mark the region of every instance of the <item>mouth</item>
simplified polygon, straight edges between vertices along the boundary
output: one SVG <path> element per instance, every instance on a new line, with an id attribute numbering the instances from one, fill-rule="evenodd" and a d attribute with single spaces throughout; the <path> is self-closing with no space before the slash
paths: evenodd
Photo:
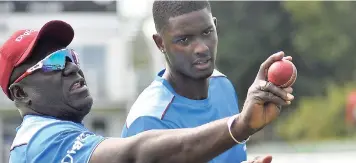
<path id="1" fill-rule="evenodd" d="M 209 58 L 204 58 L 198 59 L 193 63 L 194 67 L 195 67 L 200 70 L 204 70 L 209 68 L 211 64 L 211 59 L 212 61 L 211 57 L 207 57 Z"/>
<path id="2" fill-rule="evenodd" d="M 195 60 L 193 64 L 195 65 L 204 64 L 205 64 L 211 60 L 211 57 L 207 57 L 205 58 L 200 58 Z"/>
<path id="3" fill-rule="evenodd" d="M 71 91 L 77 90 L 81 88 L 86 87 L 86 83 L 84 79 L 85 78 L 81 78 L 79 79 L 72 84 L 70 88 L 70 92 Z"/>

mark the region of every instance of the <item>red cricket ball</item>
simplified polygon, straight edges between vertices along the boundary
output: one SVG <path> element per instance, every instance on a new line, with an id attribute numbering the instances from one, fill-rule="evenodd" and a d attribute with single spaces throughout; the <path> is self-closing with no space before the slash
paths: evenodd
<path id="1" fill-rule="evenodd" d="M 283 59 L 283 60 L 278 61 L 273 63 L 269 68 L 268 71 L 268 76 L 267 74 L 268 81 L 280 87 L 285 88 L 290 86 L 293 85 L 297 77 L 297 70 L 295 66 L 291 61 Z"/>

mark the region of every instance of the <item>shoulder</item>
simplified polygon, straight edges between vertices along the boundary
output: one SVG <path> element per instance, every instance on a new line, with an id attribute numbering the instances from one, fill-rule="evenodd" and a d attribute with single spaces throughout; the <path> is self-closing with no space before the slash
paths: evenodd
<path id="1" fill-rule="evenodd" d="M 61 159 L 67 158 L 68 152 L 77 153 L 77 156 L 69 156 L 73 158 L 79 157 L 76 159 L 85 162 L 89 158 L 92 151 L 96 145 L 104 139 L 103 137 L 97 136 L 87 130 L 83 125 L 72 122 L 59 120 L 53 118 L 37 116 L 30 116 L 25 118 L 18 130 L 15 138 L 12 145 L 11 150 L 11 155 L 10 159 L 16 159 L 17 155 L 22 152 L 21 156 L 27 161 L 32 162 L 41 162 L 45 160 L 48 162 L 60 162 Z M 82 148 L 84 144 L 86 145 L 85 149 L 82 149 L 81 152 L 77 151 Z"/>
<path id="2" fill-rule="evenodd" d="M 20 127 L 18 129 L 15 138 L 11 147 L 11 150 L 16 147 L 19 146 L 23 145 L 27 145 L 32 138 L 41 130 L 53 124 L 58 124 L 62 123 L 62 121 L 55 119 L 46 117 L 38 116 L 27 116 L 23 121 Z"/>
<path id="3" fill-rule="evenodd" d="M 221 77 L 226 78 L 226 75 L 222 73 L 216 69 L 215 68 L 210 78 L 214 78 Z"/>
<path id="4" fill-rule="evenodd" d="M 223 74 L 217 70 L 215 70 L 211 78 L 210 79 L 209 92 L 213 94 L 214 94 L 215 97 L 218 96 L 224 97 L 226 99 L 224 100 L 230 101 L 237 105 L 238 103 L 238 94 L 235 90 L 235 88 L 232 82 Z"/>
<path id="5" fill-rule="evenodd" d="M 83 125 L 68 121 L 65 121 L 47 117 L 37 116 L 29 116 L 23 121 L 16 134 L 15 138 L 11 147 L 11 150 L 17 147 L 17 146 L 26 145 L 30 143 L 31 141 L 44 139 L 44 137 L 50 137 L 56 134 L 66 131 L 85 131 L 86 129 Z M 48 133 L 44 135 L 39 134 L 44 131 Z M 37 139 L 40 135 L 41 139 Z"/>
<path id="6" fill-rule="evenodd" d="M 163 83 L 155 80 L 142 92 L 132 106 L 128 114 L 126 121 L 126 126 L 129 128 L 132 123 L 136 120 L 141 117 L 152 117 L 158 119 L 162 119 L 163 115 L 164 115 L 166 110 L 167 110 L 174 99 L 174 94 L 166 87 L 165 87 Z"/>
<path id="7" fill-rule="evenodd" d="M 233 84 L 232 83 L 228 78 L 226 75 L 215 69 L 213 72 L 213 73 L 210 78 L 211 85 L 218 85 L 219 87 L 223 87 L 227 89 L 231 89 L 234 90 Z"/>
<path id="8" fill-rule="evenodd" d="M 10 151 L 9 162 L 12 163 L 26 163 L 26 153 L 27 145 L 21 145 L 23 146 L 19 146 L 14 149 Z"/>
<path id="9" fill-rule="evenodd" d="M 28 142 L 26 152 L 27 157 L 28 161 L 41 162 L 45 160 L 49 162 L 59 162 L 64 160 L 68 162 L 68 160 L 83 162 L 87 162 L 96 146 L 105 138 L 101 136 L 98 136 L 91 132 L 87 129 L 81 124 L 66 121 L 57 120 L 54 122 L 44 126 L 36 132 Z"/>

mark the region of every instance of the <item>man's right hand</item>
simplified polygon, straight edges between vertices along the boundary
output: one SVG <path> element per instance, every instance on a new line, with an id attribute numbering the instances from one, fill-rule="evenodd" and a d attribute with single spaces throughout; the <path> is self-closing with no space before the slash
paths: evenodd
<path id="1" fill-rule="evenodd" d="M 201 162 L 207 162 L 220 154 L 236 145 L 236 141 L 243 140 L 261 129 L 275 119 L 279 115 L 281 106 L 290 104 L 294 97 L 290 95 L 292 88 L 281 89 L 266 81 L 266 71 L 273 62 L 280 60 L 284 57 L 284 53 L 277 53 L 268 58 L 261 66 L 255 81 L 249 89 L 246 101 L 242 111 L 233 122 L 232 130 L 227 130 L 229 129 L 226 124 L 231 125 L 230 117 L 218 120 L 193 128 L 189 128 L 165 130 L 154 130 L 146 131 L 128 138 L 109 138 L 100 143 L 96 148 L 91 157 L 90 163 L 124 163 L 128 162 L 143 163 L 149 163 L 153 162 L 158 163 L 162 163 L 171 162 L 169 163 L 182 162 L 192 163 Z M 270 163 L 272 157 L 267 157 L 256 161 L 251 163 Z M 235 141 L 231 139 L 231 131 L 234 132 Z M 291 56 L 285 58 L 291 60 Z"/>
<path id="2" fill-rule="evenodd" d="M 284 52 L 279 52 L 270 56 L 266 61 L 262 63 L 259 70 L 254 82 L 249 89 L 242 111 L 238 119 L 238 123 L 243 124 L 244 127 L 246 127 L 246 131 L 251 135 L 258 131 L 270 123 L 278 117 L 281 111 L 282 106 L 289 105 L 294 98 L 292 94 L 293 89 L 290 87 L 282 89 L 267 81 L 267 71 L 270 66 L 275 62 L 283 59 L 292 60 L 291 56 L 287 57 L 284 57 Z"/>

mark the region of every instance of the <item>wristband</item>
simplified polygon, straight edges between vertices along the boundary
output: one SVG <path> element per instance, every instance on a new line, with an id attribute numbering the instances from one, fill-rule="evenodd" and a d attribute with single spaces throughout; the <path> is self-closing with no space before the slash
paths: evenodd
<path id="1" fill-rule="evenodd" d="M 229 118 L 227 122 L 227 126 L 228 126 L 229 133 L 232 139 L 238 144 L 243 144 L 247 142 L 249 140 L 250 136 L 248 138 L 241 142 L 236 139 L 233 135 L 231 131 L 231 127 L 233 123 L 239 115 L 237 115 L 239 114 L 235 115 Z"/>

